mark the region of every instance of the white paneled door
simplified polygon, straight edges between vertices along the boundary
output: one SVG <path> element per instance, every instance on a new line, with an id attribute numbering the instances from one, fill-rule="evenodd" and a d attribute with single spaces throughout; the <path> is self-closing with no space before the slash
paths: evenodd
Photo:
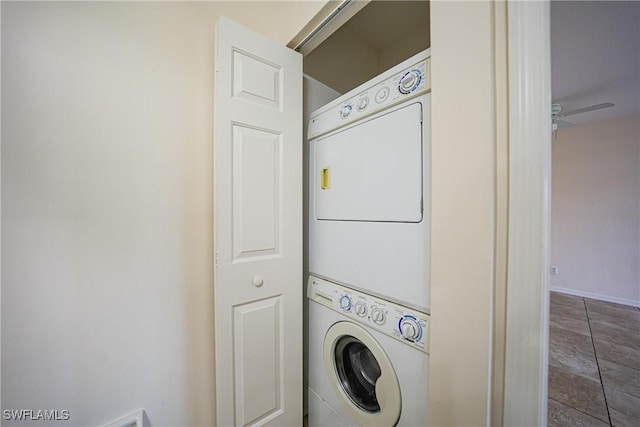
<path id="1" fill-rule="evenodd" d="M 302 118 L 302 56 L 225 18 L 220 18 L 217 31 L 215 97 L 214 172 L 215 296 L 216 392 L 217 426 L 265 425 L 294 426 L 302 424 Z"/>

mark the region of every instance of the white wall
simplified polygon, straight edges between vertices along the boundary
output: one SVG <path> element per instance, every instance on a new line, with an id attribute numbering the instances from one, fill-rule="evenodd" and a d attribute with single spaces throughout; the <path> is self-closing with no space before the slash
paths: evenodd
<path id="1" fill-rule="evenodd" d="M 99 425 L 141 407 L 146 409 L 151 425 L 214 425 L 212 166 L 214 25 L 221 13 L 286 45 L 325 2 L 260 2 L 58 3 L 2 2 L 2 409 L 68 409 L 72 419 L 55 425 Z"/>
<path id="2" fill-rule="evenodd" d="M 309 193 L 307 190 L 309 187 L 309 163 L 308 165 L 309 153 L 307 139 L 308 126 L 311 113 L 317 109 L 325 105 L 340 96 L 341 94 L 309 76 L 303 75 L 303 138 L 304 142 L 303 151 L 303 193 L 304 197 L 303 204 L 303 240 L 304 244 L 303 251 L 303 282 L 305 287 L 303 293 L 303 313 L 305 329 L 307 331 L 308 319 L 308 300 L 306 297 L 306 282 L 309 272 L 308 246 L 309 226 Z M 304 413 L 307 414 L 308 372 L 308 335 L 305 331 L 304 337 Z"/>
<path id="3" fill-rule="evenodd" d="M 558 267 L 558 276 L 551 276 L 552 287 L 566 292 L 628 304 L 640 306 L 640 115 L 600 121 L 559 130 L 553 141 L 552 221 L 551 264 Z"/>

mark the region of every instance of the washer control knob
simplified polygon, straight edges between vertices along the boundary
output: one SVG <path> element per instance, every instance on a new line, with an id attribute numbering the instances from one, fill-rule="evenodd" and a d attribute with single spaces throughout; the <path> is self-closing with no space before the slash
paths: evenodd
<path id="1" fill-rule="evenodd" d="M 386 318 L 385 314 L 383 310 L 377 307 L 376 307 L 372 309 L 371 314 L 372 319 L 376 324 L 381 325 L 385 323 L 386 319 Z"/>
<path id="2" fill-rule="evenodd" d="M 400 322 L 400 332 L 403 337 L 404 338 L 412 342 L 417 340 L 421 337 L 422 333 L 422 328 L 415 318 L 411 316 L 405 316 Z"/>
<path id="3" fill-rule="evenodd" d="M 358 316 L 363 317 L 365 316 L 367 312 L 367 308 L 364 302 L 360 301 L 359 301 L 357 302 L 356 303 L 354 309 L 355 312 Z"/>
<path id="4" fill-rule="evenodd" d="M 351 113 L 353 108 L 353 107 L 351 104 L 347 104 L 342 107 L 340 111 L 340 117 L 343 119 L 347 118 Z"/>
<path id="5" fill-rule="evenodd" d="M 412 70 L 405 73 L 399 80 L 398 89 L 401 94 L 409 94 L 417 89 L 421 82 L 422 78 L 422 72 L 419 70 Z"/>
<path id="6" fill-rule="evenodd" d="M 352 306 L 352 302 L 350 297 L 347 295 L 342 295 L 339 301 L 340 307 L 340 308 L 347 312 L 351 311 Z"/>
<path id="7" fill-rule="evenodd" d="M 362 111 L 366 109 L 368 105 L 369 101 L 369 98 L 365 96 L 365 97 L 360 98 L 357 104 L 357 109 L 358 111 Z"/>

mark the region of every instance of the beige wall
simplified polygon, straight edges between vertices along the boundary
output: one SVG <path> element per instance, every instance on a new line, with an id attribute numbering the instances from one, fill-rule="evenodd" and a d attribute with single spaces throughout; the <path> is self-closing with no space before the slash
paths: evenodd
<path id="1" fill-rule="evenodd" d="M 396 65 L 414 55 L 415 53 L 423 50 L 430 45 L 429 16 L 425 17 L 425 25 L 407 34 L 400 39 L 396 41 L 391 45 L 379 51 L 378 62 L 378 72 L 382 72 Z"/>
<path id="2" fill-rule="evenodd" d="M 640 306 L 640 115 L 628 117 L 594 122 L 557 131 L 553 143 L 551 264 L 558 267 L 558 276 L 551 275 L 551 285 L 563 291 Z"/>
<path id="3" fill-rule="evenodd" d="M 343 94 L 374 77 L 379 73 L 378 58 L 379 52 L 374 48 L 354 35 L 345 28 L 341 28 L 304 58 L 304 73 L 329 86 L 333 89 Z"/>
<path id="4" fill-rule="evenodd" d="M 99 425 L 140 407 L 146 409 L 151 425 L 214 425 L 212 223 L 212 143 L 213 123 L 214 25 L 221 13 L 285 45 L 325 2 L 262 2 L 56 3 L 2 2 L 2 409 L 69 409 L 72 420 L 55 425 Z"/>
<path id="5" fill-rule="evenodd" d="M 403 61 L 429 46 L 429 34 L 428 17 L 426 17 L 425 25 L 407 34 L 389 46 L 383 49 L 377 49 L 365 42 L 345 28 L 341 28 L 317 48 L 305 57 L 304 64 L 305 73 L 309 73 L 312 77 L 328 85 L 343 94 Z"/>
<path id="6" fill-rule="evenodd" d="M 491 2 L 431 2 L 432 83 L 433 107 L 432 154 L 433 179 L 432 208 L 432 263 L 431 286 L 432 312 L 429 393 L 430 424 L 441 426 L 476 426 L 489 424 L 493 301 L 494 289 L 495 238 L 497 187 L 504 191 L 504 185 L 496 186 L 496 158 L 503 159 L 504 152 L 497 152 L 496 107 L 495 23 L 494 6 Z"/>
<path id="7" fill-rule="evenodd" d="M 349 23 L 340 28 L 314 50 L 304 57 L 304 72 L 319 81 L 329 86 L 343 94 L 376 76 L 430 46 L 429 15 L 424 16 L 424 25 L 407 32 L 402 36 L 383 48 L 372 45 L 372 41 L 361 38 Z M 372 25 L 371 21 L 380 25 L 380 31 L 384 31 L 385 25 L 384 19 L 379 16 L 380 10 L 375 14 L 365 15 L 366 19 L 358 15 L 355 19 L 360 18 L 359 25 L 364 26 L 363 20 L 372 20 L 365 25 Z"/>
<path id="8" fill-rule="evenodd" d="M 214 22 L 221 13 L 285 44 L 323 4 L 306 2 L 212 3 L 2 3 L 2 407 L 70 408 L 74 424 L 97 425 L 137 407 L 147 408 L 151 424 L 213 425 L 212 200 L 212 123 Z M 433 98 L 434 182 L 432 303 L 433 309 L 430 407 L 431 425 L 483 425 L 487 420 L 493 259 L 494 154 L 494 102 L 491 12 L 490 2 L 432 2 L 433 42 Z"/>

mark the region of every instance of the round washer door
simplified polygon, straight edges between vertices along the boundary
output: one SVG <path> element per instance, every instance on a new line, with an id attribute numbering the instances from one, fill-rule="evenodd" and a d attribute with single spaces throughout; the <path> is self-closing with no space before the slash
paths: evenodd
<path id="1" fill-rule="evenodd" d="M 391 427 L 397 424 L 401 411 L 401 394 L 398 380 L 395 371 L 389 358 L 381 346 L 372 335 L 359 325 L 351 322 L 341 321 L 331 326 L 325 335 L 324 346 L 324 363 L 331 386 L 351 417 L 361 425 Z"/>

